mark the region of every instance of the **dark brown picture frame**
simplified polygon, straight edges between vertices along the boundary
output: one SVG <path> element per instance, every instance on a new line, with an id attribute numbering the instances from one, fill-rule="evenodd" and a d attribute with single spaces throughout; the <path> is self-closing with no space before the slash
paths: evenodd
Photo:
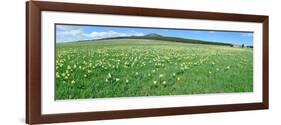
<path id="1" fill-rule="evenodd" d="M 123 118 L 144 117 L 158 116 L 187 114 L 204 113 L 248 110 L 267 109 L 269 108 L 268 70 L 268 64 L 269 58 L 268 56 L 269 32 L 268 28 L 269 22 L 268 16 L 258 15 L 233 14 L 209 12 L 188 11 L 176 10 L 160 9 L 142 8 L 130 7 L 108 6 L 100 5 L 80 4 L 66 3 L 48 2 L 30 1 L 26 3 L 26 123 L 32 124 L 62 122 L 83 121 L 92 120 L 115 119 Z M 249 103 L 237 104 L 217 105 L 199 106 L 177 107 L 158 108 L 148 109 L 127 110 L 111 111 L 87 112 L 77 112 L 62 114 L 51 114 L 45 115 L 41 113 L 41 39 L 41 11 L 50 11 L 69 12 L 88 13 L 111 14 L 124 15 L 158 17 L 178 18 L 197 19 L 211 20 L 228 21 L 253 22 L 262 23 L 263 27 L 263 63 L 263 76 L 262 80 L 263 84 L 263 96 L 262 103 Z"/>

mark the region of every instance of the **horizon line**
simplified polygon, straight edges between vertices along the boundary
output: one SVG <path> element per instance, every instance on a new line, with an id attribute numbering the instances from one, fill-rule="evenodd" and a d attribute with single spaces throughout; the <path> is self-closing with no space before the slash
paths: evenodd
<path id="1" fill-rule="evenodd" d="M 72 41 L 65 41 L 61 42 L 63 41 L 57 42 L 56 40 L 56 43 L 69 43 L 78 42 L 82 42 L 86 41 L 84 42 L 92 41 L 105 40 L 117 38 L 121 38 L 125 37 L 123 38 L 137 37 L 141 37 L 146 36 L 150 34 L 154 34 L 158 35 L 162 37 L 170 37 L 184 39 L 189 40 L 193 40 L 206 42 L 221 43 L 225 44 L 238 45 L 242 45 L 244 44 L 240 44 L 227 42 L 214 41 L 210 40 L 211 41 L 197 39 L 189 38 L 180 37 L 170 36 L 164 35 L 160 35 L 156 33 L 147 33 L 149 34 L 145 34 L 141 36 L 134 35 L 130 36 L 125 36 L 109 37 L 106 38 L 92 39 L 76 40 Z M 253 44 L 245 44 L 243 45 L 249 46 L 253 46 Z M 176 42 L 178 41 L 173 41 Z M 165 41 L 164 39 L 163 41 Z M 168 41 L 167 39 L 166 41 Z"/>

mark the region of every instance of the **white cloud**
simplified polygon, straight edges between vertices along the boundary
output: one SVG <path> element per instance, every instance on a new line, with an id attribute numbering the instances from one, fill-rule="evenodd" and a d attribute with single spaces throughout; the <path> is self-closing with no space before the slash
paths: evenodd
<path id="1" fill-rule="evenodd" d="M 111 37 L 114 37 L 127 36 L 127 34 L 115 32 L 115 31 L 100 32 L 95 32 L 96 31 L 89 33 L 90 34 L 84 33 L 83 35 L 90 38 L 95 39 L 99 39 Z"/>
<path id="2" fill-rule="evenodd" d="M 141 36 L 145 35 L 145 34 L 138 32 L 133 31 L 131 32 L 121 33 L 123 32 L 110 31 L 96 32 L 98 31 L 89 32 L 85 32 L 83 26 L 75 25 L 56 25 L 57 31 L 57 35 L 56 40 L 61 42 L 76 41 L 85 40 L 100 39 L 113 37 L 117 37 L 134 36 Z"/>
<path id="3" fill-rule="evenodd" d="M 241 33 L 242 36 L 248 37 L 252 37 L 253 35 L 253 33 Z"/>
<path id="4" fill-rule="evenodd" d="M 75 30 L 81 29 L 81 26 L 71 25 L 56 25 L 56 27 L 57 29 L 62 31 Z"/>
<path id="5" fill-rule="evenodd" d="M 100 39 L 113 37 L 117 37 L 132 36 L 142 36 L 145 34 L 136 32 L 132 33 L 121 33 L 113 31 L 99 32 L 95 32 L 95 31 L 90 33 L 86 33 L 79 29 L 73 29 L 75 30 L 61 31 L 59 33 L 60 35 L 67 36 L 85 37 L 92 39 Z"/>
<path id="6" fill-rule="evenodd" d="M 84 31 L 83 30 L 81 27 L 77 26 L 68 26 L 58 25 L 57 28 L 58 28 L 57 33 L 57 41 L 63 42 L 74 41 L 86 40 L 99 39 L 115 37 L 119 37 L 134 36 L 141 36 L 145 35 L 145 34 L 138 32 L 120 33 L 121 32 L 111 31 L 97 32 L 95 31 L 88 33 Z"/>
<path id="7" fill-rule="evenodd" d="M 92 39 L 100 39 L 114 37 L 118 37 L 133 36 L 142 36 L 145 34 L 141 33 L 121 33 L 113 31 L 108 31 L 104 32 L 92 32 L 87 34 L 87 33 L 82 34 L 82 35 Z"/>
<path id="8" fill-rule="evenodd" d="M 207 32 L 211 34 L 216 33 L 215 31 L 209 31 Z"/>
<path id="9" fill-rule="evenodd" d="M 69 35 L 73 36 L 83 34 L 83 32 L 79 29 L 73 29 L 75 30 L 61 31 L 60 34 L 63 35 Z"/>
<path id="10" fill-rule="evenodd" d="M 130 36 L 144 36 L 146 34 L 142 33 L 135 33 Z"/>

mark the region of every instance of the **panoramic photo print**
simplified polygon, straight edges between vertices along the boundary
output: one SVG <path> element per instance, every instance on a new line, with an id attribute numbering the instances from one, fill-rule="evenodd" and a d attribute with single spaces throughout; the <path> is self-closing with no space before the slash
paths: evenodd
<path id="1" fill-rule="evenodd" d="M 223 31 L 180 29 L 156 28 L 132 27 L 110 26 L 83 25 L 67 24 L 56 24 L 55 27 L 55 54 L 55 100 L 82 99 L 125 97 L 154 96 L 182 95 L 201 94 L 254 92 L 253 91 L 253 32 Z"/>

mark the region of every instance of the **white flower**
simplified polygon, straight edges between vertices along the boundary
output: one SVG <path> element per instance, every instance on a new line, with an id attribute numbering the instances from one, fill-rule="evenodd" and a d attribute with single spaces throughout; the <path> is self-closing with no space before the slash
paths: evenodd
<path id="1" fill-rule="evenodd" d="M 73 80 L 70 82 L 73 84 L 76 82 Z"/>
<path id="2" fill-rule="evenodd" d="M 59 78 L 60 76 L 58 72 L 56 72 L 56 77 Z"/>
<path id="3" fill-rule="evenodd" d="M 71 65 L 70 67 L 68 64 L 67 69 L 71 69 Z"/>

